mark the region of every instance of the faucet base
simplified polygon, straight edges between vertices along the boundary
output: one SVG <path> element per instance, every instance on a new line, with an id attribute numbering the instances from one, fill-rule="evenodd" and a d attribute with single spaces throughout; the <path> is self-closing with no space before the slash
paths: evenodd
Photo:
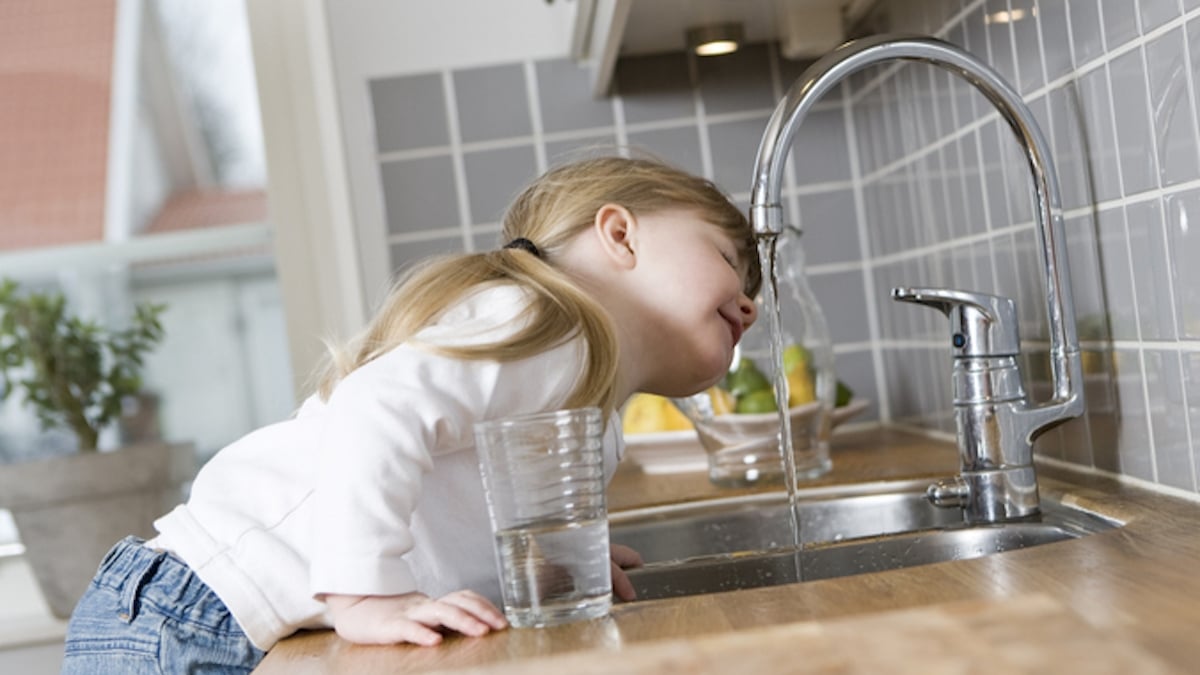
<path id="1" fill-rule="evenodd" d="M 1024 519 L 1040 513 L 1039 498 L 1035 473 L 1032 465 L 998 470 L 965 472 L 954 478 L 939 481 L 928 488 L 927 497 L 934 505 L 949 508 L 957 507 L 962 508 L 965 522 L 972 524 L 985 524 Z"/>

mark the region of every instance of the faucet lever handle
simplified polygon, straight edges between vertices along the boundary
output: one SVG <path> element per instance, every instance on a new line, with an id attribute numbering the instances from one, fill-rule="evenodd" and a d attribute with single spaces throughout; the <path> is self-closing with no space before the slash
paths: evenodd
<path id="1" fill-rule="evenodd" d="M 1015 355 L 1019 353 L 1018 321 L 1013 300 L 1007 297 L 953 289 L 897 287 L 892 290 L 892 299 L 928 306 L 939 310 L 951 320 L 952 344 L 956 357 L 983 357 Z"/>

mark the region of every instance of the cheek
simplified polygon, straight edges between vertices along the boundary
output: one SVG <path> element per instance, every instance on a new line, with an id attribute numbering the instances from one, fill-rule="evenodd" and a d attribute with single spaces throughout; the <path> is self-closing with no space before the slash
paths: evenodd
<path id="1" fill-rule="evenodd" d="M 719 381 L 727 373 L 731 356 L 727 344 L 720 341 L 719 336 L 710 331 L 698 331 L 692 330 L 685 339 L 675 341 L 672 348 L 666 352 L 665 358 L 669 360 L 663 363 L 670 375 L 672 395 L 685 396 L 700 392 Z"/>
<path id="2" fill-rule="evenodd" d="M 706 343 L 697 345 L 697 357 L 695 363 L 695 370 L 700 378 L 712 383 L 720 379 L 728 371 L 732 357 L 732 352 L 728 345 L 729 338 L 722 340 L 722 335 L 717 335 L 715 339 L 710 338 Z"/>

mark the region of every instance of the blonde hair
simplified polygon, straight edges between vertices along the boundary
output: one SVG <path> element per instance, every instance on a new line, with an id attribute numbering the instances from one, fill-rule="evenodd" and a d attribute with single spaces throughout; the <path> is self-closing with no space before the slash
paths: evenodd
<path id="1" fill-rule="evenodd" d="M 435 257 L 417 266 L 400 278 L 367 328 L 343 348 L 332 348 L 317 390 L 327 399 L 339 379 L 399 345 L 438 319 L 441 312 L 484 284 L 513 283 L 533 292 L 526 328 L 499 342 L 479 345 L 438 347 L 438 352 L 451 357 L 478 360 L 514 361 L 528 357 L 581 335 L 587 344 L 587 363 L 565 407 L 600 406 L 607 416 L 614 408 L 618 347 L 608 313 L 555 264 L 559 253 L 575 236 L 591 227 L 596 213 L 604 204 L 617 203 L 636 215 L 676 208 L 692 208 L 731 237 L 738 247 L 747 293 L 754 298 L 761 280 L 754 236 L 746 218 L 714 184 L 658 161 L 610 156 L 578 161 L 552 169 L 526 187 L 505 214 L 502 237 L 505 242 L 524 237 L 537 245 L 539 257 L 517 248 Z"/>

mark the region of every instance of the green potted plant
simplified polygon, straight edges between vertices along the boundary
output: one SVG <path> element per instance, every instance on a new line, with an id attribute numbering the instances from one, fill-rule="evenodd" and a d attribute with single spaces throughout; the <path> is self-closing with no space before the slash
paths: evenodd
<path id="1" fill-rule="evenodd" d="M 19 390 L 44 429 L 69 429 L 77 440 L 77 453 L 0 465 L 0 507 L 10 510 L 42 592 L 54 616 L 68 617 L 107 549 L 126 535 L 152 536 L 152 521 L 179 501 L 195 466 L 191 444 L 166 444 L 159 440 L 139 441 L 107 452 L 98 448 L 101 432 L 119 421 L 130 401 L 141 392 L 143 357 L 162 341 L 164 334 L 160 319 L 164 306 L 139 304 L 128 328 L 112 331 L 70 313 L 65 296 L 56 292 L 24 292 L 14 280 L 0 281 L 0 402 Z M 26 455 L 39 456 L 36 448 Z"/>

